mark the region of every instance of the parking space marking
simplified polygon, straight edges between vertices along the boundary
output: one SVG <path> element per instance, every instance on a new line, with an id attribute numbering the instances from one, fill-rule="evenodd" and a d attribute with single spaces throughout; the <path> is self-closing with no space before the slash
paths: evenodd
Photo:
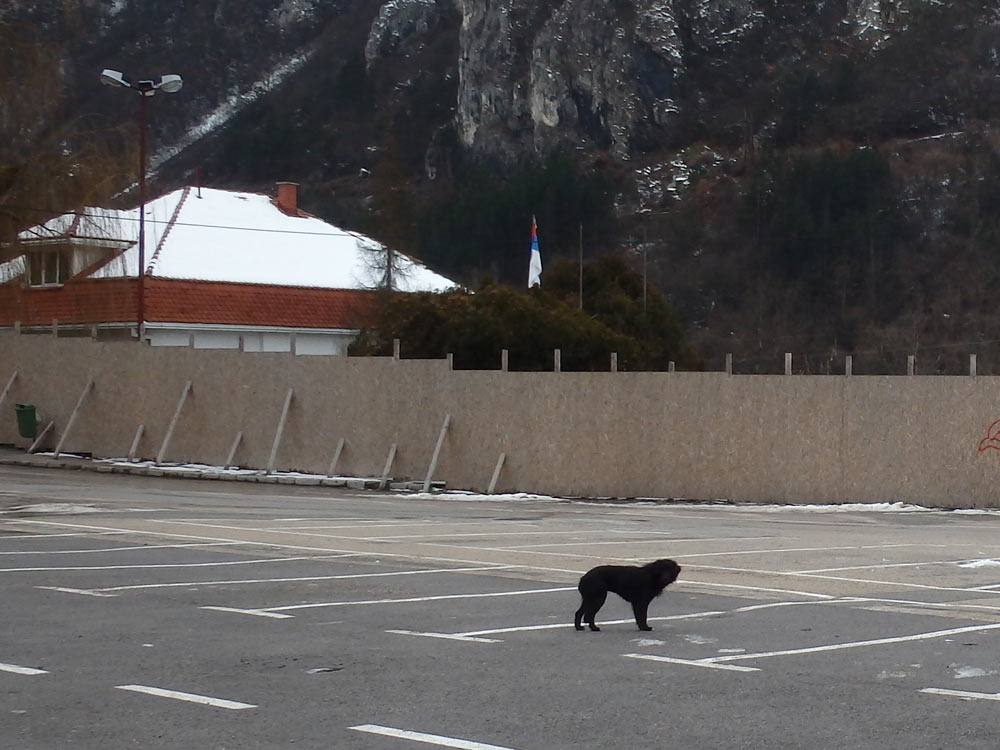
<path id="1" fill-rule="evenodd" d="M 256 708 L 256 704 L 251 704 L 195 694 L 142 685 L 119 685 L 115 688 L 124 690 L 173 699 L 225 709 L 238 710 Z"/>
<path id="2" fill-rule="evenodd" d="M 49 673 L 45 670 L 4 663 L 0 663 L 0 671 L 24 675 L 34 675 L 47 674 Z"/>
<path id="3" fill-rule="evenodd" d="M 460 641 L 486 643 L 499 643 L 503 640 L 492 639 L 455 634 L 395 629 L 391 629 L 384 632 L 397 634 Z"/>
<path id="4" fill-rule="evenodd" d="M 388 558 L 410 560 L 417 559 L 428 561 L 485 565 L 485 561 L 460 558 L 387 552 L 383 550 L 375 551 L 361 551 L 309 546 L 278 542 L 267 542 L 259 540 L 240 540 L 243 545 L 333 553 L 337 553 L 341 556 Z M 128 529 L 126 533 L 153 536 L 159 538 L 172 538 L 193 539 L 207 541 L 234 541 L 221 537 L 208 537 L 191 534 L 182 534 L 141 529 Z M 64 522 L 42 521 L 31 519 L 18 519 L 18 523 L 101 530 L 107 530 L 110 528 L 89 524 L 73 524 Z M 507 565 L 503 567 L 537 571 L 564 573 L 579 575 L 582 571 L 532 565 Z M 287 533 L 280 530 L 256 529 L 234 527 L 235 530 L 274 534 Z M 303 532 L 293 532 L 297 536 L 324 536 Z M 370 540 L 354 538 L 354 541 L 365 542 Z"/>
<path id="5" fill-rule="evenodd" d="M 0 551 L 0 555 L 52 555 L 99 553 L 130 551 L 141 551 L 167 549 L 198 548 L 239 545 L 239 542 L 195 542 L 169 545 L 138 545 L 119 547 L 65 550 L 34 550 L 12 551 Z"/>
<path id="6" fill-rule="evenodd" d="M 774 536 L 737 537 L 693 538 L 680 538 L 672 536 L 671 532 L 663 531 L 630 531 L 623 530 L 615 532 L 607 532 L 599 531 L 594 533 L 619 533 L 656 535 L 664 538 L 660 539 L 628 540 L 621 540 L 601 542 L 588 541 L 580 542 L 561 542 L 546 544 L 516 545 L 504 547 L 505 550 L 528 550 L 539 548 L 586 545 L 587 546 L 620 545 L 624 543 L 633 544 L 641 544 L 662 543 L 668 541 L 672 544 L 687 543 L 750 541 L 773 539 Z M 727 554 L 721 552 L 708 554 Z"/>
<path id="7" fill-rule="evenodd" d="M 0 573 L 37 572 L 86 571 L 125 570 L 160 569 L 237 566 L 259 564 L 293 562 L 324 560 L 338 558 L 343 555 L 318 555 L 310 556 L 279 558 L 280 557 L 247 560 L 206 562 L 202 563 L 178 563 L 144 564 L 97 566 L 66 566 L 15 568 L 0 568 Z"/>
<path id="8" fill-rule="evenodd" d="M 137 584 L 121 586 L 86 589 L 61 589 L 56 587 L 42 586 L 36 587 L 41 589 L 64 590 L 74 593 L 92 593 L 97 592 L 107 595 L 116 595 L 111 592 L 165 588 L 263 584 L 272 583 L 283 583 L 306 582 L 364 578 L 372 578 L 457 572 L 457 573 L 502 570 L 513 566 L 490 565 L 478 567 L 421 569 L 416 570 L 350 574 L 335 574 L 320 576 L 287 577 L 277 578 L 174 582 L 166 583 Z"/>
<path id="9" fill-rule="evenodd" d="M 720 664 L 704 660 L 688 660 L 661 656 L 650 654 L 627 653 L 622 656 L 643 660 L 692 666 L 728 671 L 747 672 L 757 672 L 762 670 L 758 668 L 727 664 Z"/>
<path id="10" fill-rule="evenodd" d="M 433 601 L 519 596 L 548 593 L 571 591 L 575 591 L 577 587 L 556 587 L 558 588 L 535 589 L 481 593 L 438 595 L 404 598 L 395 598 L 372 600 L 323 602 L 246 609 L 212 606 L 204 606 L 200 609 L 216 610 L 262 616 L 275 616 L 269 613 L 280 613 L 293 610 L 360 605 L 371 605 L 417 603 Z M 294 617 L 291 615 L 280 615 L 281 619 Z"/>
<path id="11" fill-rule="evenodd" d="M 110 598 L 116 596 L 113 594 L 100 592 L 96 590 L 72 588 L 70 587 L 44 586 L 37 586 L 36 588 L 43 590 L 49 590 L 64 593 L 69 593 L 97 597 Z"/>
<path id="12" fill-rule="evenodd" d="M 732 662 L 795 655 L 818 653 L 933 639 L 966 633 L 988 631 L 1000 628 L 1000 623 L 961 627 L 908 635 L 799 648 L 775 651 L 719 656 L 691 660 L 679 659 L 667 659 L 650 654 L 624 654 L 630 658 L 663 661 L 701 667 L 711 667 Z"/>
<path id="13" fill-rule="evenodd" d="M 456 633 L 445 633 L 429 631 L 417 631 L 393 629 L 385 631 L 389 633 L 453 640 L 492 643 L 502 642 L 501 640 L 489 639 L 482 636 L 519 632 L 564 629 L 568 629 L 573 627 L 572 623 L 562 622 L 522 626 L 514 626 Z M 654 617 L 648 617 L 649 622 L 695 619 L 725 614 L 723 611 L 706 611 L 681 615 Z M 625 619 L 602 621 L 601 625 L 613 625 L 634 623 L 633 617 Z"/>
<path id="14" fill-rule="evenodd" d="M 430 734 L 370 724 L 349 727 L 353 730 L 396 738 L 409 740 L 421 743 L 453 748 L 461 750 L 514 750 L 513 748 Z"/>
<path id="15" fill-rule="evenodd" d="M 945 565 L 958 565 L 971 561 L 967 558 L 952 560 L 943 560 L 897 563 L 880 563 L 831 568 L 794 571 L 795 573 L 803 574 L 828 573 L 855 570 L 868 570 L 913 567 Z"/>
<path id="16" fill-rule="evenodd" d="M 966 700 L 979 700 L 1000 701 L 1000 693 L 983 693 L 937 688 L 924 688 L 919 691 L 920 693 L 954 697 Z"/>
<path id="17" fill-rule="evenodd" d="M 712 571 L 732 572 L 736 573 L 780 577 L 796 577 L 829 581 L 870 584 L 886 587 L 899 588 L 915 588 L 925 590 L 969 593 L 968 592 L 982 589 L 979 587 L 952 587 L 887 580 L 870 579 L 827 575 L 789 571 L 764 570 L 726 566 L 713 566 L 688 563 L 684 568 Z M 920 563 L 929 565 L 934 563 Z"/>
<path id="18" fill-rule="evenodd" d="M 3 537 L 3 541 L 11 541 L 43 539 L 71 537 L 124 535 L 125 531 L 103 531 L 101 532 L 78 532 L 47 534 L 37 533 L 26 533 L 22 532 L 15 535 Z M 20 521 L 24 519 L 16 519 Z"/>

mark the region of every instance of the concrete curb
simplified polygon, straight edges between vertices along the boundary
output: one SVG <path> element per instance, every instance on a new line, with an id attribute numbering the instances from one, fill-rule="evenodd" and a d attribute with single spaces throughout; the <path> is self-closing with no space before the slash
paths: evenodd
<path id="1" fill-rule="evenodd" d="M 189 470 L 171 471 L 156 467 L 103 464 L 79 457 L 60 459 L 23 454 L 12 456 L 0 456 L 0 465 L 55 469 L 91 471 L 95 472 L 155 477 L 247 482 L 265 484 L 285 484 L 299 486 L 315 486 L 341 488 L 356 490 L 378 490 L 382 481 L 376 478 L 310 477 L 268 475 L 263 472 L 248 474 L 234 474 L 222 472 L 204 472 Z M 389 490 L 418 492 L 423 490 L 423 482 L 389 482 Z M 432 490 L 445 490 L 445 482 L 432 482 Z"/>

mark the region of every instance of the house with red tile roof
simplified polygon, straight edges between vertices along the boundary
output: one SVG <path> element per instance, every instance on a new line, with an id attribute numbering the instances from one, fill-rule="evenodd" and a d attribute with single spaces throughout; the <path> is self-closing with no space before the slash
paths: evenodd
<path id="1" fill-rule="evenodd" d="M 0 328 L 15 327 L 24 332 L 56 329 L 62 335 L 90 335 L 105 338 L 142 336 L 150 345 L 208 348 L 242 348 L 246 351 L 294 351 L 300 354 L 346 354 L 347 346 L 371 319 L 390 251 L 371 238 L 330 225 L 298 209 L 296 184 L 278 183 L 277 197 L 188 186 L 167 194 L 144 205 L 144 276 L 139 284 L 139 211 L 90 208 L 55 218 L 21 233 L 17 244 L 0 249 Z M 414 260 L 392 251 L 392 288 L 401 292 L 443 291 L 457 285 Z"/>

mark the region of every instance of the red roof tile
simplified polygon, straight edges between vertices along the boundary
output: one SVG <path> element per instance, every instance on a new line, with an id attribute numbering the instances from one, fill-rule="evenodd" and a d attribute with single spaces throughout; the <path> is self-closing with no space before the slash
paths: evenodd
<path id="1" fill-rule="evenodd" d="M 147 277 L 145 281 L 146 322 L 355 329 L 370 324 L 379 301 L 374 291 L 308 288 L 270 285 L 164 279 Z M 43 288 L 26 288 L 10 285 L 0 286 L 0 325 L 11 325 L 16 319 L 26 326 L 49 325 L 54 318 L 65 324 L 81 324 L 134 321 L 136 317 L 136 279 L 83 279 L 70 281 L 59 287 Z"/>

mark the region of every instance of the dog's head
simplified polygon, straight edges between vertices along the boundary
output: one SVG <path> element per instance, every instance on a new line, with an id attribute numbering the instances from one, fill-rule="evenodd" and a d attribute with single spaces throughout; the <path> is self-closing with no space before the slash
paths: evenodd
<path id="1" fill-rule="evenodd" d="M 661 587 L 665 587 L 675 581 L 681 572 L 681 568 L 674 560 L 668 559 L 661 559 L 647 564 L 644 568 L 652 572 Z"/>

